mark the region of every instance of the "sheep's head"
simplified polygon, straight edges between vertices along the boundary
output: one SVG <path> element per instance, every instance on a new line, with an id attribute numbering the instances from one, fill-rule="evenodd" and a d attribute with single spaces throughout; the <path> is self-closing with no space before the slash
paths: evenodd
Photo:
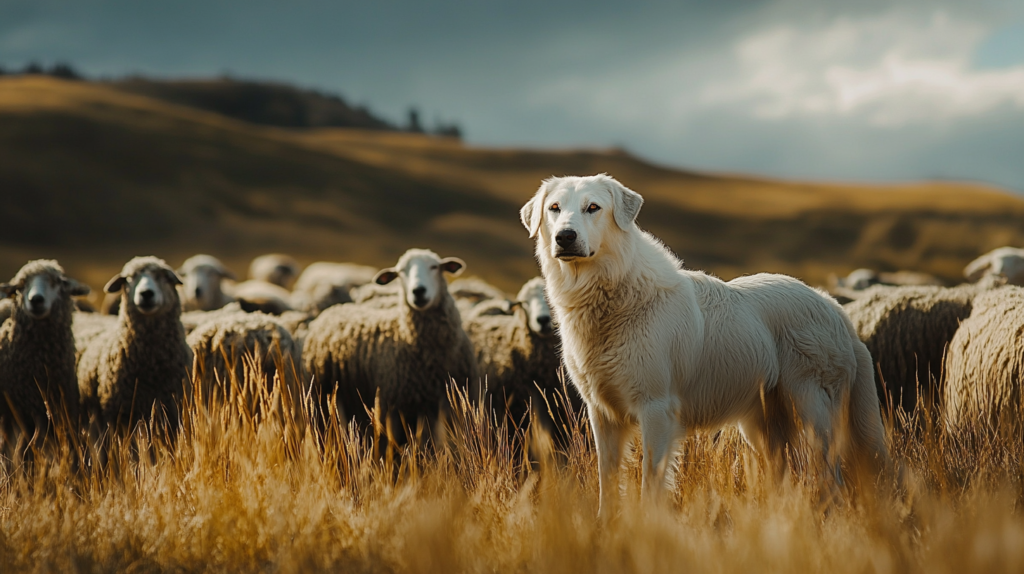
<path id="1" fill-rule="evenodd" d="M 221 283 L 223 279 L 236 280 L 235 275 L 217 258 L 209 255 L 202 254 L 189 257 L 177 271 L 183 281 L 182 298 L 184 306 L 190 310 L 215 310 L 222 305 L 222 290 Z"/>
<path id="2" fill-rule="evenodd" d="M 524 284 L 517 296 L 517 303 L 525 311 L 530 330 L 542 337 L 548 337 L 553 334 L 554 329 L 550 307 L 545 296 L 545 287 L 543 278 L 536 277 Z"/>
<path id="3" fill-rule="evenodd" d="M 156 315 L 170 310 L 178 306 L 178 295 L 175 287 L 183 283 L 170 266 L 161 259 L 154 257 L 137 257 L 126 263 L 120 274 L 113 277 L 104 288 L 106 293 L 123 293 L 122 313 L 126 312 L 126 305 L 144 315 Z"/>
<path id="4" fill-rule="evenodd" d="M 250 265 L 249 274 L 250 279 L 265 281 L 291 290 L 299 273 L 299 264 L 294 258 L 283 254 L 268 254 L 254 258 Z"/>
<path id="5" fill-rule="evenodd" d="M 435 307 L 447 292 L 447 283 L 443 273 L 458 275 L 466 266 L 461 259 L 451 257 L 442 259 L 433 251 L 421 249 L 409 249 L 399 260 L 396 267 L 380 270 L 374 278 L 374 284 L 387 285 L 396 279 L 400 279 L 405 300 L 412 309 L 422 311 Z"/>
<path id="6" fill-rule="evenodd" d="M 73 296 L 88 295 L 90 288 L 66 276 L 62 267 L 55 260 L 35 260 L 24 265 L 10 282 L 0 285 L 0 290 L 5 296 L 13 298 L 20 307 L 33 318 L 40 319 L 49 316 L 54 304 L 62 298 L 68 299 Z"/>

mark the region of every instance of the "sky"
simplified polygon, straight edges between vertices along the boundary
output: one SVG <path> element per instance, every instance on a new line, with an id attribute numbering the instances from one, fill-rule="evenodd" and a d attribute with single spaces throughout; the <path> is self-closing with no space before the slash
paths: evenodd
<path id="1" fill-rule="evenodd" d="M 317 0 L 0 0 L 0 65 L 11 69 L 33 60 L 46 64 L 65 60 L 89 76 L 117 76 L 134 73 L 164 77 L 231 76 L 287 81 L 340 94 L 398 122 L 414 104 L 426 120 L 458 121 L 469 143 L 492 146 L 619 147 L 657 163 L 691 169 L 802 179 L 854 181 L 977 180 L 1024 192 L 1024 0 L 927 1 L 753 0 L 690 1 L 420 0 L 333 1 Z"/>

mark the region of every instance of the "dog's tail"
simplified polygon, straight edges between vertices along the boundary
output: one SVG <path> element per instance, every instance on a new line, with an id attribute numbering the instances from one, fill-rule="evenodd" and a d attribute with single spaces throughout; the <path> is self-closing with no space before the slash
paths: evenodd
<path id="1" fill-rule="evenodd" d="M 865 344 L 861 342 L 850 324 L 857 364 L 856 374 L 851 386 L 848 417 L 849 427 L 849 443 L 855 472 L 862 476 L 869 476 L 874 480 L 881 472 L 891 473 L 892 463 L 886 443 L 885 432 L 881 417 L 880 405 L 875 386 L 874 378 L 873 359 Z"/>

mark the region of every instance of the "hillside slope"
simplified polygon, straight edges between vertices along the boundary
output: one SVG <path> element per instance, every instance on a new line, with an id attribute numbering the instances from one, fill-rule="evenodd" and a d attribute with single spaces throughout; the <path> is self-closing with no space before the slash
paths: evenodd
<path id="1" fill-rule="evenodd" d="M 195 251 L 217 254 L 241 273 L 250 257 L 269 250 L 291 252 L 306 262 L 318 259 L 352 260 L 379 266 L 390 265 L 407 246 L 421 246 L 467 259 L 469 270 L 510 289 L 536 272 L 531 243 L 518 221 L 518 210 L 546 176 L 609 172 L 648 199 L 639 220 L 691 264 L 727 277 L 757 271 L 779 271 L 819 283 L 830 270 L 842 272 L 860 266 L 921 269 L 954 279 L 964 264 L 980 252 L 1002 244 L 1024 244 L 1024 199 L 995 189 L 966 184 L 925 184 L 876 187 L 785 182 L 687 172 L 657 167 L 619 151 L 540 151 L 472 148 L 457 141 L 402 133 L 345 129 L 287 130 L 237 121 L 221 115 L 113 89 L 109 86 L 41 77 L 0 78 L 0 277 L 7 278 L 29 257 L 57 257 L 73 272 L 97 287 L 131 255 L 154 253 L 176 264 Z"/>

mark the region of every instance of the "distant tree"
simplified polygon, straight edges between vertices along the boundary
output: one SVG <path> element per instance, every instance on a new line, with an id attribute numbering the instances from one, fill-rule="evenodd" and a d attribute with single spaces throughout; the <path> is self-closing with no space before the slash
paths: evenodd
<path id="1" fill-rule="evenodd" d="M 457 123 L 445 123 L 439 121 L 435 123 L 435 127 L 432 134 L 443 137 L 449 137 L 457 139 L 462 139 L 462 131 L 460 127 Z"/>
<path id="2" fill-rule="evenodd" d="M 81 79 L 81 75 L 69 64 L 61 62 L 57 62 L 51 67 L 48 73 L 52 76 L 65 79 L 73 80 L 77 80 Z"/>
<path id="3" fill-rule="evenodd" d="M 2 76 L 6 74 L 6 70 L 2 67 L 4 66 L 0 66 L 0 76 Z"/>
<path id="4" fill-rule="evenodd" d="M 23 68 L 22 73 L 29 75 L 43 74 L 44 70 L 42 66 L 36 62 L 30 62 Z"/>
<path id="5" fill-rule="evenodd" d="M 407 131 L 415 133 L 424 133 L 424 130 L 420 120 L 419 112 L 416 107 L 411 107 L 408 112 L 408 121 L 406 129 Z"/>

